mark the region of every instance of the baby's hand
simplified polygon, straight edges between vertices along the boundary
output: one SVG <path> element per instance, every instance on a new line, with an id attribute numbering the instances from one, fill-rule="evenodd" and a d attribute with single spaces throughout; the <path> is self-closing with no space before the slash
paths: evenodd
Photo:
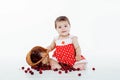
<path id="1" fill-rule="evenodd" d="M 48 46 L 46 49 L 47 54 L 48 53 L 50 52 L 50 48 Z"/>
<path id="2" fill-rule="evenodd" d="M 47 51 L 48 54 L 50 52 L 48 48 Z"/>
<path id="3" fill-rule="evenodd" d="M 81 59 L 81 55 L 79 54 L 77 54 L 75 58 L 76 58 L 76 61 L 80 61 Z"/>

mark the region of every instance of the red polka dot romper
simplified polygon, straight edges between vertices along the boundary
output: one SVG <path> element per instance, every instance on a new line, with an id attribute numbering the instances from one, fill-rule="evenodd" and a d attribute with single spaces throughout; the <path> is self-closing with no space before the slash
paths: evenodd
<path id="1" fill-rule="evenodd" d="M 56 44 L 56 50 L 54 51 L 53 58 L 54 56 L 57 60 L 59 62 L 67 64 L 73 66 L 76 61 L 75 58 L 75 52 L 74 45 L 72 43 L 72 38 L 71 40 L 72 36 L 70 36 L 66 39 L 61 39 L 63 40 L 58 39 L 57 38 L 55 42 Z"/>

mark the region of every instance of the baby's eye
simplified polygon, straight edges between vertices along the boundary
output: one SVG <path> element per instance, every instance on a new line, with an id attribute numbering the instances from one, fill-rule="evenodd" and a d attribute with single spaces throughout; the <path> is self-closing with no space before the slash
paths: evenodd
<path id="1" fill-rule="evenodd" d="M 61 29 L 61 26 L 57 27 L 60 29 Z"/>
<path id="2" fill-rule="evenodd" d="M 63 26 L 66 27 L 67 27 L 67 25 Z"/>

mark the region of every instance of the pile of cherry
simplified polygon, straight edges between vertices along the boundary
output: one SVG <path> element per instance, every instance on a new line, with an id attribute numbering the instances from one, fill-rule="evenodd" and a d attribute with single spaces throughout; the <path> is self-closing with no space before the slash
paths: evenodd
<path id="1" fill-rule="evenodd" d="M 39 72 L 39 74 L 43 74 L 43 71 L 48 70 L 52 70 L 50 66 L 51 65 L 40 64 L 39 65 L 29 68 L 31 67 L 29 67 L 25 69 L 26 68 L 22 66 L 21 69 L 24 70 L 25 73 L 31 73 L 29 74 L 34 75 L 33 69 L 34 70 L 35 70 Z M 78 68 L 76 69 L 65 64 L 60 63 L 60 65 L 63 67 L 61 69 L 57 69 L 57 68 L 52 71 L 56 71 L 54 72 L 58 71 L 58 74 L 62 74 L 62 72 L 66 73 L 74 71 L 80 71 L 80 68 Z M 81 76 L 81 73 L 78 73 L 78 76 Z M 92 68 L 93 72 L 95 69 L 96 68 Z"/>

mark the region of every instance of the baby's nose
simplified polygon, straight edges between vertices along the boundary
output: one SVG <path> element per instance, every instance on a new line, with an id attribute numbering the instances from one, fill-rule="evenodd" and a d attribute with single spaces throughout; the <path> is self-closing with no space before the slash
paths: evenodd
<path id="1" fill-rule="evenodd" d="M 63 26 L 62 29 L 63 30 L 66 28 Z"/>

